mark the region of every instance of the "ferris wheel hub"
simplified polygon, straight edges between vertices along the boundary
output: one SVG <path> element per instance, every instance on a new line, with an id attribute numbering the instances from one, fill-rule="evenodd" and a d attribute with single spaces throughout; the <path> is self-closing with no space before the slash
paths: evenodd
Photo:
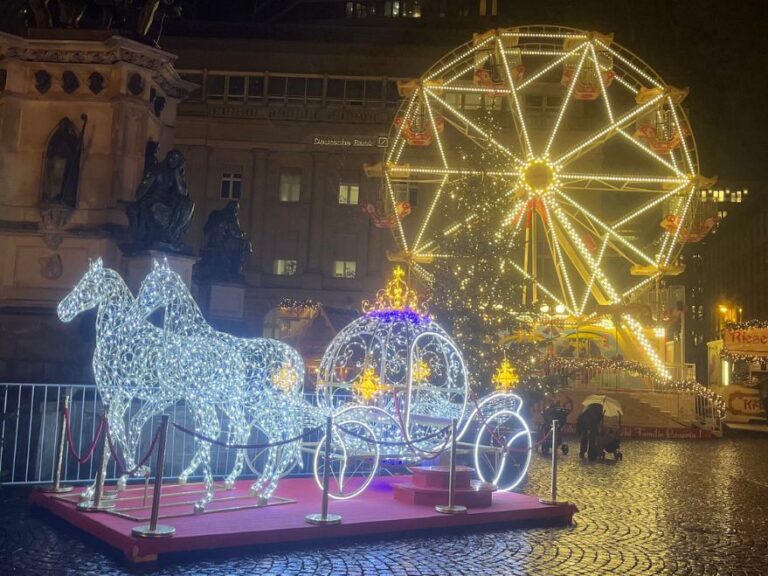
<path id="1" fill-rule="evenodd" d="M 520 180 L 523 187 L 532 195 L 543 195 L 553 190 L 557 185 L 558 180 L 557 175 L 557 167 L 548 160 L 544 158 L 533 158 L 524 164 L 520 171 Z"/>

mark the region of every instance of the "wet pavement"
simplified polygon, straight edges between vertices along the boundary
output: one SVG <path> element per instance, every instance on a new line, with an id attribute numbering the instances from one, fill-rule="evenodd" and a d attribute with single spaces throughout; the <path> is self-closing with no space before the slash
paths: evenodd
<path id="1" fill-rule="evenodd" d="M 429 575 L 480 574 L 488 575 L 665 574 L 768 574 L 768 439 L 731 439 L 710 441 L 624 441 L 624 461 L 580 462 L 575 449 L 561 461 L 559 497 L 576 503 L 580 509 L 572 526 L 553 528 L 499 529 L 478 531 L 444 532 L 386 538 L 381 537 L 288 546 L 174 556 L 150 565 L 131 566 L 119 554 L 46 513 L 28 509 L 25 490 L 5 487 L 0 493 L 0 574 L 96 574 L 223 575 L 364 574 Z M 549 485 L 548 461 L 536 456 L 524 493 L 546 495 Z"/>

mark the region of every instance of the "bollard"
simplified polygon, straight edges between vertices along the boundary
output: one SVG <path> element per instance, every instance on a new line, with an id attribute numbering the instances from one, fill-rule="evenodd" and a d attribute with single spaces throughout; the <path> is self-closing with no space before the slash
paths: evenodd
<path id="1" fill-rule="evenodd" d="M 552 453 L 551 476 L 551 489 L 550 498 L 540 498 L 539 501 L 544 504 L 555 505 L 563 504 L 564 502 L 557 501 L 557 482 L 558 444 L 558 426 L 559 422 L 556 420 L 552 420 Z"/>
<path id="2" fill-rule="evenodd" d="M 158 523 L 164 466 L 164 462 L 167 430 L 169 419 L 168 414 L 162 414 L 161 427 L 158 447 L 155 480 L 150 521 L 149 525 L 142 525 L 134 527 L 131 532 L 133 536 L 149 538 L 156 537 L 167 537 L 175 534 L 175 527 L 167 525 L 159 525 Z"/>
<path id="3" fill-rule="evenodd" d="M 337 514 L 328 514 L 329 494 L 329 472 L 331 464 L 331 446 L 333 429 L 332 417 L 328 415 L 326 425 L 325 462 L 323 473 L 323 483 L 322 506 L 320 514 L 310 514 L 305 517 L 307 523 L 319 525 L 327 525 L 340 524 L 342 520 L 341 516 Z"/>
<path id="4" fill-rule="evenodd" d="M 66 430 L 67 422 L 65 414 L 70 408 L 70 389 L 66 389 L 64 394 L 63 405 L 59 419 L 59 436 L 56 449 L 56 456 L 53 485 L 41 488 L 41 491 L 47 493 L 63 493 L 71 491 L 74 487 L 65 485 L 61 485 L 61 479 L 66 443 Z"/>
<path id="5" fill-rule="evenodd" d="M 436 505 L 435 510 L 440 513 L 447 514 L 459 514 L 466 513 L 467 509 L 464 505 L 454 505 L 455 495 L 456 455 L 457 445 L 457 422 L 454 418 L 452 421 L 452 436 L 450 456 L 449 489 L 449 498 L 448 505 Z"/>
<path id="6" fill-rule="evenodd" d="M 94 496 L 92 500 L 81 502 L 77 505 L 77 510 L 88 512 L 93 512 L 113 509 L 116 503 L 104 498 L 104 488 L 106 469 L 108 461 L 108 453 L 107 434 L 106 423 L 101 428 L 100 447 L 100 458 L 96 476 Z M 104 413 L 108 413 L 106 407 Z"/>

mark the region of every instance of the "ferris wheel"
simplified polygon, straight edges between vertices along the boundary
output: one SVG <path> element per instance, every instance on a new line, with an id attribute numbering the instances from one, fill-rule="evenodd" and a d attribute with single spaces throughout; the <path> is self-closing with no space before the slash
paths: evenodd
<path id="1" fill-rule="evenodd" d="M 433 281 L 433 266 L 441 260 L 463 257 L 449 249 L 451 237 L 470 227 L 489 226 L 506 246 L 499 268 L 499 279 L 519 282 L 521 304 L 546 302 L 576 318 L 587 318 L 602 308 L 624 304 L 663 278 L 683 272 L 679 257 L 684 244 L 701 240 L 717 222 L 708 205 L 700 203 L 700 189 L 713 185 L 713 180 L 700 177 L 695 139 L 682 106 L 688 91 L 670 86 L 642 60 L 613 41 L 612 36 L 552 25 L 490 30 L 443 57 L 419 79 L 398 84 L 403 102 L 393 125 L 381 170 L 390 221 L 399 251 L 389 257 L 403 261 L 428 284 Z M 480 189 L 486 190 L 484 206 L 458 203 Z M 413 206 L 414 190 L 418 191 L 418 204 Z"/>

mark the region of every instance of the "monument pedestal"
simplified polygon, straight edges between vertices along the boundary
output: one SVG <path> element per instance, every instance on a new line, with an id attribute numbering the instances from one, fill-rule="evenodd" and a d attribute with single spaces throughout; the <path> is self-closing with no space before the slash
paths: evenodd
<path id="1" fill-rule="evenodd" d="M 141 283 L 153 268 L 154 260 L 161 262 L 166 259 L 171 269 L 179 274 L 187 286 L 191 288 L 193 267 L 198 260 L 196 256 L 171 252 L 166 252 L 158 250 L 148 250 L 131 254 L 124 254 L 122 260 L 122 274 L 128 286 L 135 295 L 138 291 Z"/>

